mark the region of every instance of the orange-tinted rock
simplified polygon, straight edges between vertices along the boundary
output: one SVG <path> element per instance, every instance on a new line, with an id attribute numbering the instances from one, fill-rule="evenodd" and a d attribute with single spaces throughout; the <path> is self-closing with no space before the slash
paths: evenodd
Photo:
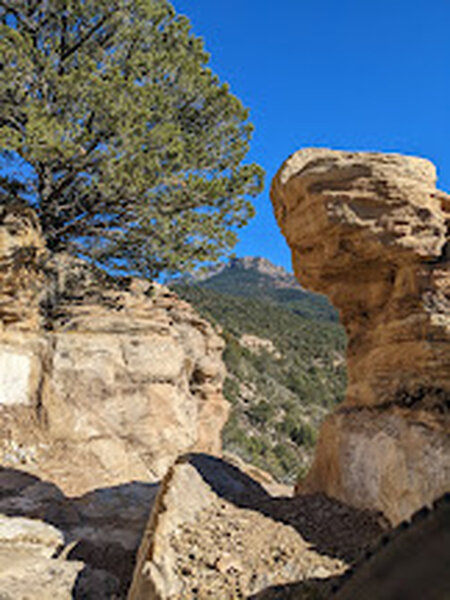
<path id="1" fill-rule="evenodd" d="M 294 271 L 302 285 L 327 295 L 338 309 L 348 335 L 348 388 L 346 403 L 323 427 L 315 464 L 303 489 L 320 489 L 356 505 L 383 510 L 393 521 L 406 517 L 423 504 L 442 494 L 450 485 L 449 407 L 450 395 L 450 197 L 435 188 L 436 173 L 432 163 L 420 158 L 373 153 L 332 151 L 325 149 L 305 149 L 294 154 L 283 164 L 272 184 L 271 197 L 278 222 L 292 251 Z M 349 417 L 358 413 L 357 424 Z"/>

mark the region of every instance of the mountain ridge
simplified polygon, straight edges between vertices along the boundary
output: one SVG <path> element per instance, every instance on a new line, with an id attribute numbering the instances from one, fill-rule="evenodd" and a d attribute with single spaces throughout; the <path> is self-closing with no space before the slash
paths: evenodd
<path id="1" fill-rule="evenodd" d="M 174 286 L 176 293 L 193 305 L 202 316 L 219 328 L 226 345 L 223 357 L 229 373 L 224 385 L 224 395 L 231 404 L 231 415 L 222 433 L 224 449 L 239 456 L 243 460 L 269 472 L 280 482 L 291 484 L 310 467 L 319 425 L 331 407 L 342 400 L 345 387 L 345 337 L 336 312 L 325 297 L 302 289 L 292 274 L 261 257 L 245 257 L 230 261 L 228 265 L 201 281 L 178 284 Z"/>
<path id="2" fill-rule="evenodd" d="M 298 289 L 302 289 L 294 275 L 281 266 L 277 265 L 265 257 L 257 256 L 230 257 L 227 263 L 221 263 L 199 271 L 171 280 L 169 284 L 177 283 L 192 284 L 204 284 L 227 271 L 254 271 L 259 273 L 260 275 L 272 278 L 274 286 Z"/>

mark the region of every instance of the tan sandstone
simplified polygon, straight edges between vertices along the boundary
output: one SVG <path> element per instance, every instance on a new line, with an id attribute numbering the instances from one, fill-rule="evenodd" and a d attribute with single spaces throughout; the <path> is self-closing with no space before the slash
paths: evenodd
<path id="1" fill-rule="evenodd" d="M 429 161 L 413 157 L 365 152 L 347 152 L 311 148 L 294 153 L 283 165 L 272 182 L 271 195 L 277 220 L 291 249 L 294 271 L 301 284 L 328 296 L 339 311 L 348 336 L 348 389 L 345 404 L 327 419 L 322 429 L 314 466 L 301 490 L 320 490 L 357 506 L 382 510 L 391 521 L 397 522 L 440 495 L 450 487 L 449 405 L 450 397 L 450 196 L 436 189 L 436 171 Z"/>
<path id="2" fill-rule="evenodd" d="M 221 452 L 220 432 L 228 414 L 228 405 L 221 393 L 225 371 L 221 358 L 224 343 L 211 325 L 199 317 L 191 307 L 163 286 L 131 278 L 115 279 L 77 259 L 64 254 L 52 255 L 45 251 L 36 220 L 30 210 L 15 207 L 2 209 L 0 220 L 0 273 L 1 277 L 0 318 L 0 420 L 3 434 L 0 443 L 0 462 L 8 466 L 22 465 L 30 471 L 53 481 L 66 493 L 79 494 L 100 486 L 120 484 L 135 479 L 158 481 L 179 454 L 194 449 L 214 453 Z"/>
<path id="3" fill-rule="evenodd" d="M 234 465 L 221 459 L 203 454 L 191 454 L 180 458 L 170 470 L 161 485 L 139 552 L 128 600 L 218 600 L 295 598 L 300 599 L 328 597 L 334 579 L 341 575 L 364 547 L 380 533 L 381 529 L 376 516 L 350 508 L 319 495 L 292 498 L 271 496 L 262 486 Z"/>
<path id="4" fill-rule="evenodd" d="M 221 453 L 221 430 L 230 410 L 221 393 L 225 370 L 222 360 L 223 340 L 209 323 L 164 286 L 132 278 L 113 278 L 83 261 L 62 253 L 53 255 L 46 251 L 34 212 L 21 206 L 0 207 L 0 512 L 10 517 L 29 517 L 57 527 L 69 547 L 70 564 L 47 557 L 22 564 L 0 580 L 0 595 L 8 590 L 7 598 L 58 598 L 123 598 L 128 586 L 141 536 L 160 480 L 180 453 L 193 450 Z"/>

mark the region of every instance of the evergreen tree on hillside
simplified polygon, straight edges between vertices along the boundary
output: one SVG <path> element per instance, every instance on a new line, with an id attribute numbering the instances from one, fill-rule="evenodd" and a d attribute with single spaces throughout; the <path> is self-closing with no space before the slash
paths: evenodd
<path id="1" fill-rule="evenodd" d="M 0 202 L 22 201 L 35 207 L 49 248 L 78 252 L 108 267 L 147 276 L 186 270 L 205 260 L 213 260 L 227 251 L 236 243 L 236 229 L 244 225 L 254 212 L 248 196 L 257 194 L 262 188 L 263 170 L 256 164 L 241 164 L 247 152 L 252 130 L 245 107 L 207 67 L 208 58 L 201 39 L 192 35 L 188 18 L 176 15 L 167 0 L 0 0 L 0 156 L 3 162 L 23 165 L 23 177 L 17 182 L 7 180 L 10 167 L 3 168 Z"/>

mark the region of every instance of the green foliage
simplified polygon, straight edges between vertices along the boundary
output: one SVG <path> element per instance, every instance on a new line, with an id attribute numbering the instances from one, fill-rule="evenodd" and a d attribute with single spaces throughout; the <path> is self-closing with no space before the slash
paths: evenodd
<path id="1" fill-rule="evenodd" d="M 104 266 L 149 277 L 189 269 L 203 261 L 213 261 L 236 243 L 236 229 L 246 224 L 254 211 L 247 197 L 261 191 L 263 174 L 260 166 L 241 164 L 249 148 L 252 126 L 248 121 L 248 112 L 208 68 L 209 55 L 204 51 L 202 40 L 191 33 L 189 19 L 177 15 L 167 0 L 5 0 L 0 5 L 0 150 L 3 159 L 21 160 L 26 166 L 25 190 L 15 186 L 15 195 L 36 207 L 49 248 L 79 252 Z"/>
<path id="2" fill-rule="evenodd" d="M 249 408 L 247 415 L 251 422 L 262 426 L 269 422 L 273 418 L 275 411 L 275 407 L 268 402 L 263 400 L 257 404 Z"/>
<path id="3" fill-rule="evenodd" d="M 223 271 L 198 284 L 199 287 L 209 289 L 222 294 L 230 294 L 234 296 L 255 299 L 283 307 L 306 319 L 338 322 L 337 312 L 325 296 L 305 291 L 299 288 L 291 288 L 277 287 L 273 285 L 273 278 L 256 270 L 224 269 Z"/>
<path id="4" fill-rule="evenodd" d="M 247 461 L 270 472 L 280 481 L 291 483 L 306 472 L 311 460 L 320 423 L 327 412 L 343 399 L 346 383 L 344 356 L 346 343 L 343 328 L 330 317 L 332 309 L 323 310 L 325 299 L 302 291 L 310 317 L 306 319 L 284 302 L 277 303 L 263 293 L 264 300 L 258 299 L 248 279 L 240 285 L 237 281 L 232 289 L 236 296 L 202 286 L 176 286 L 176 292 L 194 305 L 204 317 L 221 326 L 226 345 L 223 357 L 228 370 L 224 390 L 225 396 L 232 404 L 231 416 L 223 431 L 224 448 L 237 454 Z M 244 333 L 271 340 L 280 356 L 273 356 L 268 351 L 252 352 L 238 342 Z M 241 293 L 247 285 L 248 296 Z M 320 309 L 315 311 L 316 301 Z"/>
<path id="5" fill-rule="evenodd" d="M 239 395 L 240 389 L 239 391 L 239 386 L 238 382 L 234 379 L 230 377 L 226 377 L 223 386 L 223 395 L 232 405 L 236 405 L 238 403 Z"/>
<path id="6" fill-rule="evenodd" d="M 278 430 L 282 433 L 287 435 L 292 442 L 299 446 L 303 445 L 307 447 L 313 447 L 316 442 L 317 434 L 314 428 L 307 423 L 303 422 L 292 414 L 286 414 L 282 422 L 278 426 Z"/>

